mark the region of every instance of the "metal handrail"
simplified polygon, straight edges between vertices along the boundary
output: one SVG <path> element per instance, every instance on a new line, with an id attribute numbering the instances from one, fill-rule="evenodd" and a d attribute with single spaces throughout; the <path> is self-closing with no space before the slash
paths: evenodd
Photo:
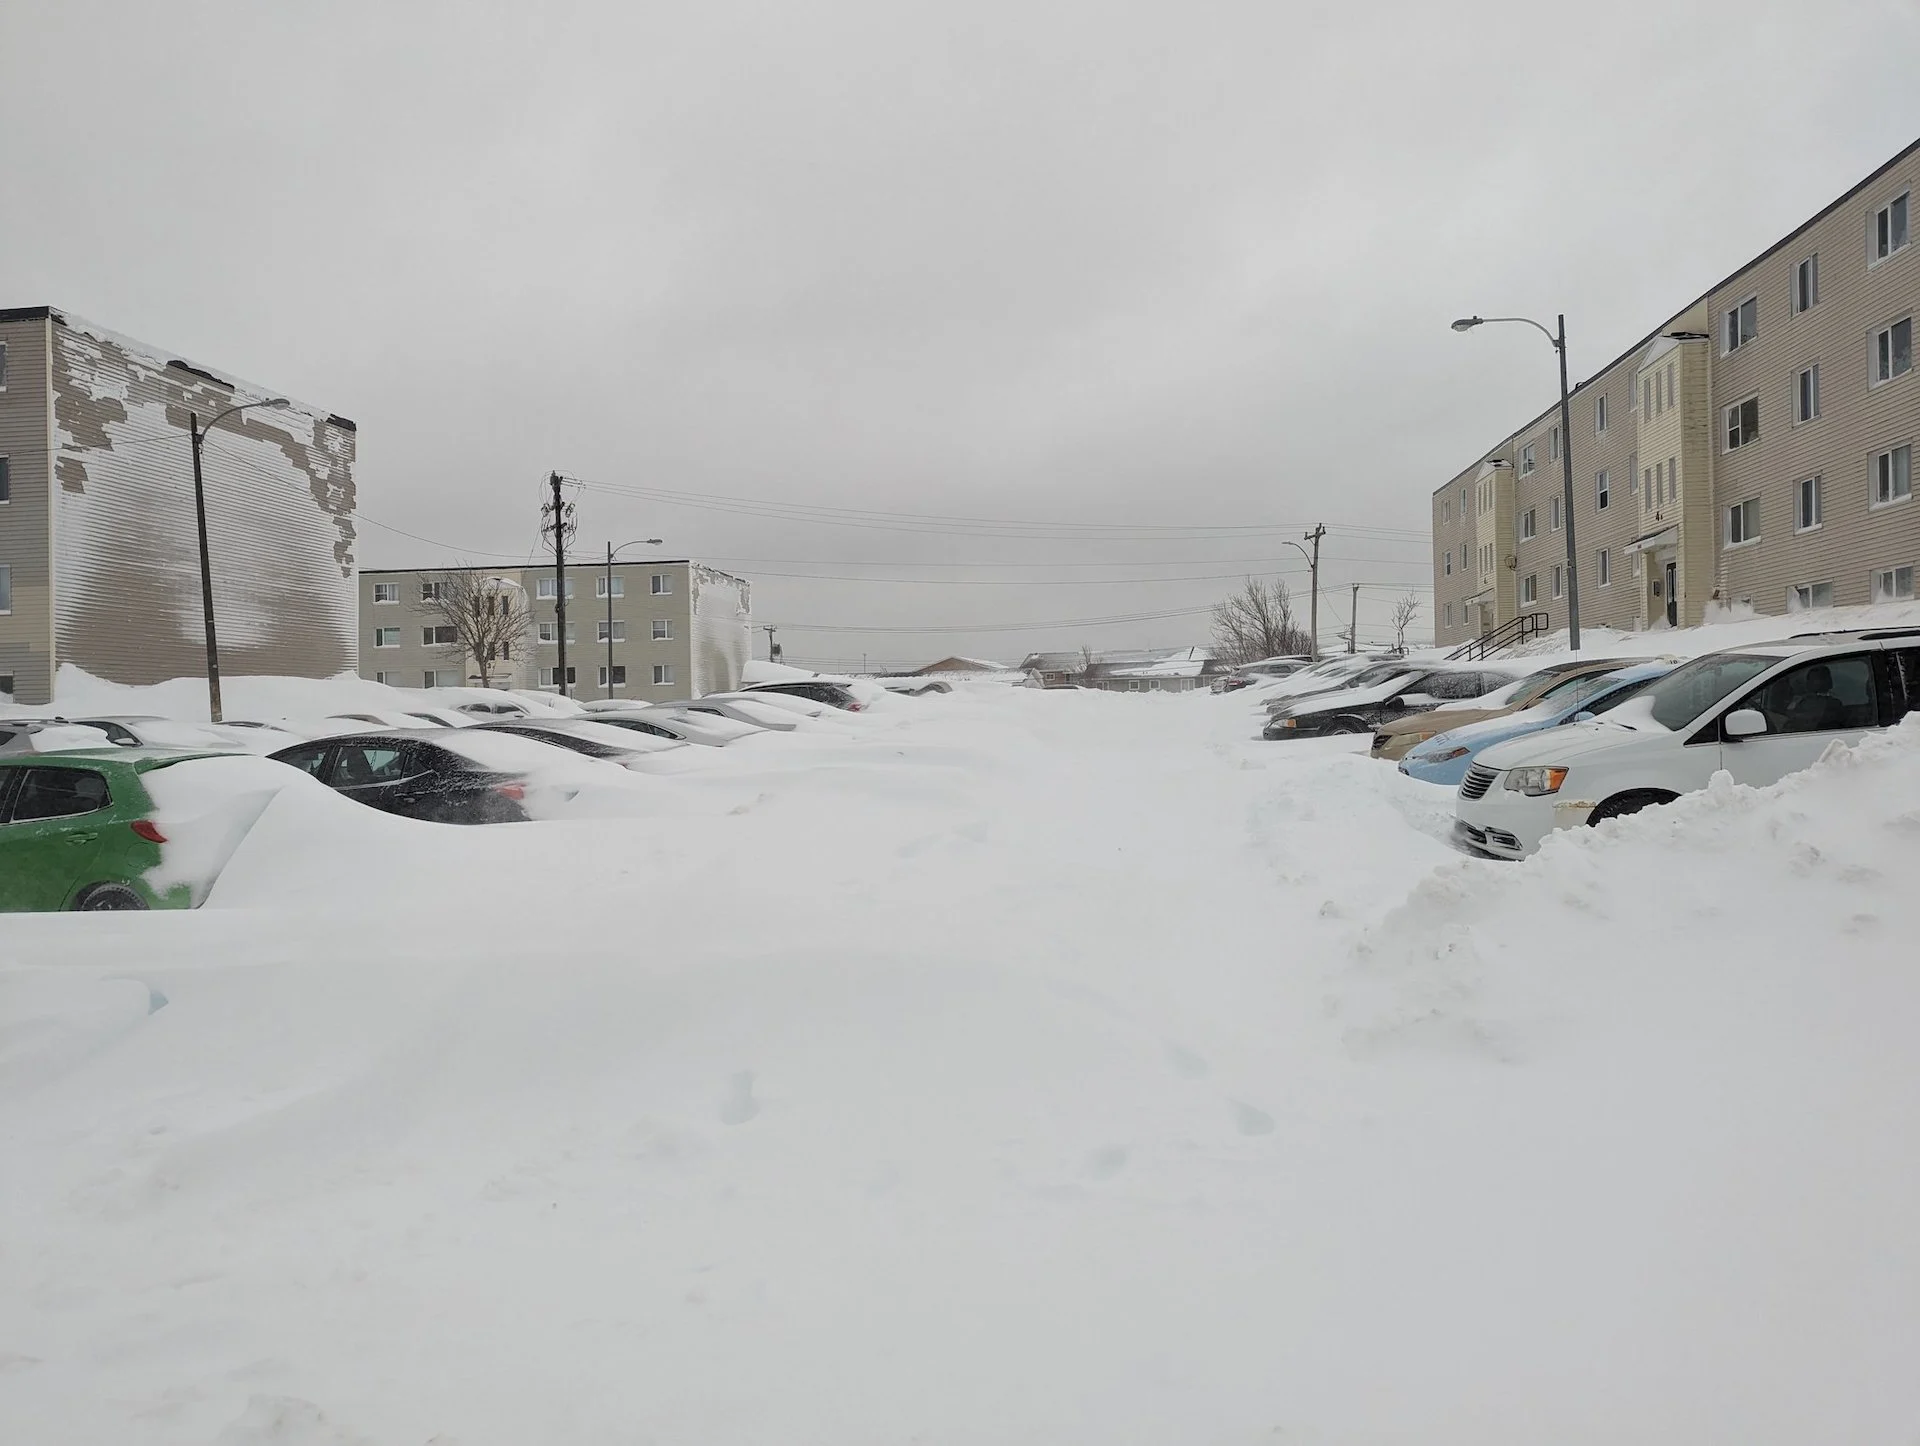
<path id="1" fill-rule="evenodd" d="M 1550 615 L 1543 610 L 1518 615 L 1499 627 L 1467 642 L 1446 656 L 1448 660 L 1481 660 L 1548 632 L 1551 624 Z"/>

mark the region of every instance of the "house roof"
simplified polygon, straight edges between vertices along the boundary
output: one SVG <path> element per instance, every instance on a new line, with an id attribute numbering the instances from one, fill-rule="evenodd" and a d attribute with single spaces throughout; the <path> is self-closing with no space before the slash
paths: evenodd
<path id="1" fill-rule="evenodd" d="M 1013 671 L 1007 665 L 993 661 L 955 655 L 924 666 L 914 671 L 914 676 L 953 672 L 1002 672 Z"/>

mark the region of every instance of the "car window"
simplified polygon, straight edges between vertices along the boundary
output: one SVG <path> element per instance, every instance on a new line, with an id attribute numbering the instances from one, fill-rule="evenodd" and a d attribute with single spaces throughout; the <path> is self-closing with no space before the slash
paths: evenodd
<path id="1" fill-rule="evenodd" d="M 289 750 L 276 755 L 279 761 L 318 777 L 321 773 L 330 745 L 320 744 L 309 747 Z"/>
<path id="2" fill-rule="evenodd" d="M 1756 709 L 1766 717 L 1769 733 L 1796 734 L 1874 727 L 1877 715 L 1870 653 L 1818 659 L 1783 671 L 1742 698 L 1737 707 Z"/>
<path id="3" fill-rule="evenodd" d="M 340 745 L 327 781 L 336 788 L 360 787 L 395 782 L 404 777 L 404 750 L 397 745 L 385 744 Z"/>
<path id="4" fill-rule="evenodd" d="M 1781 661 L 1778 657 L 1762 654 L 1723 653 L 1706 655 L 1680 667 L 1658 680 L 1647 691 L 1652 719 L 1669 730 L 1679 731 L 1701 714 Z"/>
<path id="5" fill-rule="evenodd" d="M 1652 680 L 1622 684 L 1609 684 L 1601 682 L 1596 689 L 1598 696 L 1580 700 L 1582 709 L 1598 717 L 1644 691 Z M 1612 691 L 1600 691 L 1609 687 Z"/>
<path id="6" fill-rule="evenodd" d="M 1411 690 L 1444 700 L 1474 699 L 1486 690 L 1481 686 L 1482 676 L 1474 672 L 1436 672 L 1416 681 Z"/>
<path id="7" fill-rule="evenodd" d="M 92 771 L 60 768 L 34 768 L 27 771 L 13 805 L 10 821 L 16 823 L 83 815 L 105 808 L 111 802 L 110 793 L 105 776 Z"/>
<path id="8" fill-rule="evenodd" d="M 1885 715 L 1889 723 L 1896 723 L 1906 714 L 1920 712 L 1920 647 L 1890 651 L 1882 656 L 1890 673 L 1892 686 Z"/>

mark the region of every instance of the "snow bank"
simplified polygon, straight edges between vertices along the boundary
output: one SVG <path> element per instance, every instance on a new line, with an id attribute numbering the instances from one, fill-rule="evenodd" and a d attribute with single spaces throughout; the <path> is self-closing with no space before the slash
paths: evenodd
<path id="1" fill-rule="evenodd" d="M 703 751 L 699 773 L 639 780 L 653 813 L 479 829 L 446 829 L 383 816 L 311 787 L 279 792 L 198 913 L 15 917 L 0 932 L 1 1437 L 41 1443 L 703 1441 L 1574 1443 L 1900 1441 L 1911 1435 L 1920 1329 L 1920 1168 L 1901 1147 L 1920 1102 L 1913 870 L 1920 861 L 1920 724 L 1763 793 L 1731 788 L 1563 838 L 1518 867 L 1464 859 L 1447 847 L 1448 796 L 1354 753 L 1355 739 L 1249 742 L 1242 707 L 1015 688 L 903 701 L 859 726 Z"/>

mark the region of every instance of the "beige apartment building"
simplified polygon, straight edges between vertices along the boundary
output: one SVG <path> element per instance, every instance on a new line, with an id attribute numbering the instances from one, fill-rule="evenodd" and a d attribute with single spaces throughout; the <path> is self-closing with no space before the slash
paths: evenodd
<path id="1" fill-rule="evenodd" d="M 645 703 L 736 689 L 751 651 L 750 583 L 689 559 L 616 562 L 611 569 L 588 561 L 566 568 L 568 694 L 578 699 L 631 698 Z M 478 663 L 461 645 L 439 597 L 449 572 L 477 573 L 524 594 L 532 620 L 532 632 L 495 664 L 491 674 L 495 687 L 558 690 L 560 680 L 557 591 L 551 566 L 494 568 L 366 570 L 359 573 L 359 673 L 374 681 L 407 688 L 473 686 L 479 683 Z"/>
<path id="2" fill-rule="evenodd" d="M 1920 550 L 1920 512 L 1912 503 L 1912 452 L 1920 427 L 1920 380 L 1913 372 L 1913 321 L 1920 308 L 1920 250 L 1914 243 L 1912 205 L 1920 185 L 1918 141 L 1781 241 L 1677 312 L 1572 392 L 1570 438 L 1562 438 L 1558 403 L 1497 443 L 1433 494 L 1436 643 L 1458 644 L 1536 612 L 1555 630 L 1568 622 L 1561 446 L 1571 446 L 1582 627 L 1637 629 L 1692 625 L 1743 605 L 1766 614 L 1912 598 Z"/>

